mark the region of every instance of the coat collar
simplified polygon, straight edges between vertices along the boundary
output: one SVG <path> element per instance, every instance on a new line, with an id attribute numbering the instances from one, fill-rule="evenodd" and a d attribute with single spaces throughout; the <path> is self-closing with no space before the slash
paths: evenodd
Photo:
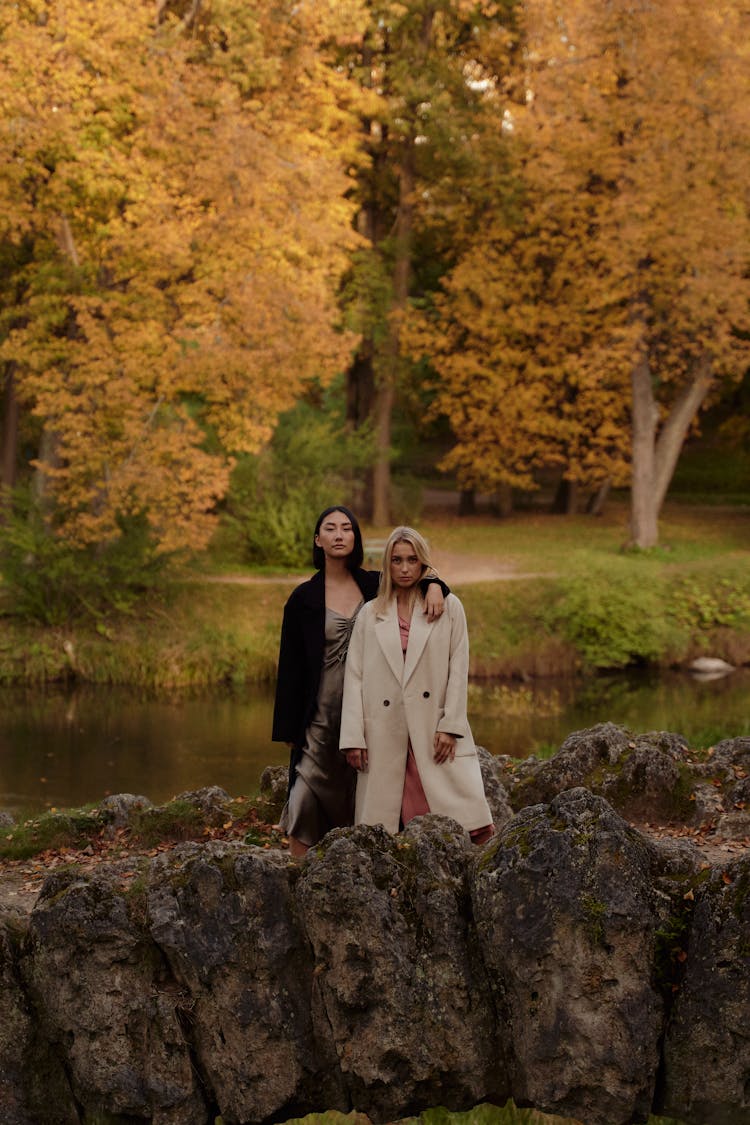
<path id="1" fill-rule="evenodd" d="M 405 660 L 402 650 L 396 603 L 395 597 L 384 612 L 375 616 L 375 635 L 391 670 L 398 681 L 404 687 L 415 670 L 431 632 L 432 624 L 427 621 L 419 603 L 415 605 L 410 623 L 409 638 Z"/>

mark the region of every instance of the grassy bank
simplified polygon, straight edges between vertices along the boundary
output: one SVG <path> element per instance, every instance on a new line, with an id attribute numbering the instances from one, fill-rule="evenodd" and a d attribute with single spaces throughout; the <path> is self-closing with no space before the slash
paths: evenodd
<path id="1" fill-rule="evenodd" d="M 501 521 L 486 517 L 463 519 L 447 515 L 419 521 L 434 547 L 453 560 L 443 575 L 464 603 L 470 627 L 473 674 L 480 676 L 541 676 L 572 673 L 579 669 L 621 668 L 633 664 L 670 665 L 705 653 L 737 664 L 750 663 L 750 514 L 746 509 L 724 510 L 672 506 L 662 524 L 664 546 L 647 553 L 623 552 L 628 510 L 615 503 L 602 519 L 524 514 Z M 210 558 L 192 578 L 176 585 L 167 599 L 141 606 L 137 614 L 54 629 L 19 622 L 6 598 L 0 624 L 0 682 L 37 684 L 68 679 L 101 684 L 125 684 L 153 690 L 270 681 L 274 676 L 283 603 L 300 576 L 257 574 L 231 560 L 222 560 L 220 582 L 205 572 Z M 511 580 L 461 584 L 461 558 L 499 560 L 518 577 Z M 367 529 L 372 537 L 382 537 L 388 529 Z"/>

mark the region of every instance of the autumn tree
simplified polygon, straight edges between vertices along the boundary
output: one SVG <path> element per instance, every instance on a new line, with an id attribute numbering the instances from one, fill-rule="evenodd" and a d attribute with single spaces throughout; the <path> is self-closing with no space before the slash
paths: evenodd
<path id="1" fill-rule="evenodd" d="M 268 439 L 279 413 L 291 405 L 311 378 L 324 382 L 345 364 L 353 343 L 338 330 L 335 292 L 353 242 L 349 168 L 356 134 L 347 102 L 347 81 L 327 64 L 322 46 L 357 28 L 356 2 L 320 13 L 314 26 L 308 6 L 220 1 L 211 7 L 108 0 L 26 0 L 0 13 L 0 260 L 5 308 L 2 324 L 4 458 L 12 460 L 14 408 L 35 419 L 38 475 L 53 526 L 74 543 L 97 543 L 116 535 L 120 516 L 144 512 L 161 549 L 204 545 L 212 529 L 213 507 L 226 489 L 232 454 L 256 450 Z"/>
<path id="2" fill-rule="evenodd" d="M 455 442 L 440 467 L 454 474 L 462 491 L 493 491 L 507 508 L 512 490 L 536 491 L 542 470 L 558 470 L 569 483 L 571 504 L 579 486 L 594 490 L 610 479 L 624 479 L 626 434 L 622 388 L 616 379 L 592 377 L 581 357 L 597 330 L 596 321 L 583 302 L 580 280 L 584 273 L 585 220 L 576 197 L 546 213 L 545 197 L 536 197 L 525 176 L 528 164 L 519 155 L 515 196 L 495 204 L 478 240 L 467 250 L 426 309 L 412 314 L 404 332 L 412 353 L 429 357 L 435 387 L 431 410 L 448 418 Z"/>
<path id="3" fill-rule="evenodd" d="M 439 306 L 444 334 L 442 409 L 461 426 L 470 364 L 483 386 L 484 411 L 473 411 L 473 425 L 458 431 L 452 464 L 486 480 L 488 466 L 506 480 L 514 468 L 533 471 L 536 458 L 557 461 L 572 481 L 621 473 L 625 454 L 631 458 L 633 544 L 646 548 L 658 542 L 658 517 L 683 441 L 699 410 L 725 379 L 740 376 L 747 347 L 747 269 L 748 97 L 747 16 L 736 0 L 704 5 L 694 0 L 672 0 L 662 5 L 529 0 L 524 4 L 525 64 L 519 78 L 521 96 L 508 108 L 524 182 L 520 220 L 513 231 L 490 218 L 489 234 L 461 261 Z M 480 309 L 472 327 L 466 277 Z"/>
<path id="4" fill-rule="evenodd" d="M 367 244 L 357 253 L 345 292 L 350 322 L 363 337 L 348 374 L 349 419 L 353 425 L 373 425 L 377 451 L 369 507 L 374 523 L 385 524 L 390 518 L 390 472 L 393 409 L 409 369 L 400 337 L 402 320 L 409 304 L 454 259 L 468 211 L 479 211 L 479 196 L 484 187 L 479 169 L 487 170 L 489 158 L 479 161 L 478 122 L 486 111 L 485 87 L 505 65 L 511 39 L 508 30 L 513 5 L 489 0 L 411 0 L 406 4 L 385 0 L 368 0 L 369 21 L 358 49 L 347 53 L 347 65 L 362 94 L 363 146 L 367 161 L 360 169 L 356 199 L 359 205 L 358 230 Z"/>

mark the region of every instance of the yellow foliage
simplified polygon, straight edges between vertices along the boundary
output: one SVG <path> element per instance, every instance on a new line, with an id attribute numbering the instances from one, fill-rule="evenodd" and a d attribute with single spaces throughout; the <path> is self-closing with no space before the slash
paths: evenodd
<path id="1" fill-rule="evenodd" d="M 461 255 L 430 315 L 415 315 L 401 335 L 414 353 L 428 356 L 439 377 L 433 409 L 449 418 L 457 442 L 445 465 L 457 470 L 464 486 L 529 485 L 535 466 L 559 463 L 569 479 L 592 485 L 608 477 L 625 482 L 630 454 L 631 375 L 638 356 L 647 355 L 664 421 L 690 388 L 701 360 L 709 355 L 714 376 L 738 377 L 745 368 L 749 340 L 747 187 L 750 177 L 750 44 L 747 12 L 737 0 L 670 0 L 656 5 L 619 0 L 603 5 L 593 0 L 525 0 L 521 69 L 508 88 L 521 91 L 516 104 L 498 104 L 497 129 L 511 124 L 518 184 L 516 213 L 509 219 L 507 196 L 498 193 L 472 243 Z"/>
<path id="2" fill-rule="evenodd" d="M 355 341 L 337 327 L 336 289 L 353 244 L 350 166 L 358 124 L 344 94 L 344 81 L 326 62 L 325 43 L 350 34 L 362 14 L 357 0 L 320 9 L 317 24 L 310 5 L 220 2 L 190 30 L 166 6 L 161 24 L 153 27 L 154 6 L 117 0 L 42 0 L 3 7 L 0 25 L 0 242 L 13 266 L 0 276 L 7 309 L 0 358 L 14 363 L 19 396 L 49 437 L 39 464 L 65 533 L 78 542 L 94 542 L 115 534 L 117 512 L 146 511 L 163 547 L 203 545 L 211 531 L 212 512 L 226 488 L 233 451 L 255 451 L 269 438 L 279 413 L 289 407 L 311 380 L 326 382 L 344 365 Z"/>

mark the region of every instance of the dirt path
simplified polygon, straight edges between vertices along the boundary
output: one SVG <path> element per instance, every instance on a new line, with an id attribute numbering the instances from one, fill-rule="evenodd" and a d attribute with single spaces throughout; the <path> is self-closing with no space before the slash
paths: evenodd
<path id="1" fill-rule="evenodd" d="M 457 586 L 474 583 L 519 580 L 546 576 L 542 573 L 520 572 L 512 562 L 486 555 L 468 555 L 464 553 L 441 551 L 432 552 L 433 561 L 437 570 L 450 586 Z M 307 579 L 310 574 L 260 575 L 227 574 L 202 577 L 196 581 L 220 584 L 252 585 L 273 584 L 298 584 Z M 370 567 L 375 565 L 369 562 Z"/>

